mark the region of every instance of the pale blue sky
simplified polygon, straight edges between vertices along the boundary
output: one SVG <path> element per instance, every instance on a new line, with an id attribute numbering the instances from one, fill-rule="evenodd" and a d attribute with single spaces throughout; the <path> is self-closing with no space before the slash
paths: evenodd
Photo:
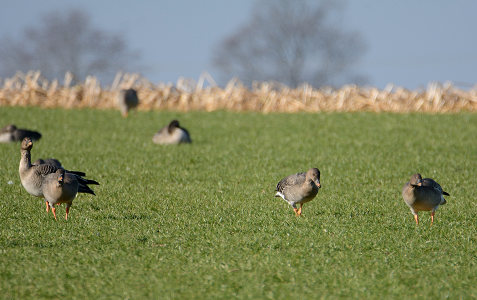
<path id="1" fill-rule="evenodd" d="M 25 26 L 37 23 L 42 14 L 54 10 L 61 12 L 71 7 L 83 8 L 90 13 L 94 24 L 105 30 L 123 33 L 132 48 L 141 51 L 143 64 L 149 68 L 142 74 L 152 82 L 176 82 L 179 77 L 197 79 L 203 71 L 208 71 L 214 78 L 216 73 L 211 64 L 212 49 L 218 42 L 248 19 L 254 0 L 205 0 L 201 1 L 185 0 L 158 1 L 92 0 L 75 1 L 71 0 L 18 0 L 12 1 L 0 0 L 0 36 L 7 34 L 14 36 L 20 34 Z M 465 0 L 440 1 L 426 0 L 419 1 L 407 0 L 349 0 L 346 4 L 344 17 L 341 21 L 345 28 L 359 31 L 367 44 L 367 52 L 355 69 L 368 76 L 370 84 L 382 88 L 389 82 L 412 89 L 424 87 L 431 81 L 451 81 L 465 88 L 476 84 L 477 72 L 477 1 Z"/>

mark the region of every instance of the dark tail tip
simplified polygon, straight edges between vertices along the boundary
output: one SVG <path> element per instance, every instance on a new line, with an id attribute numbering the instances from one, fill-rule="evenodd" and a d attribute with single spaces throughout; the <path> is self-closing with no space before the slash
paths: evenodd
<path id="1" fill-rule="evenodd" d="M 96 195 L 93 190 L 86 186 L 82 186 L 80 185 L 78 189 L 78 193 L 86 193 L 91 194 L 95 196 L 96 196 Z"/>
<path id="2" fill-rule="evenodd" d="M 100 185 L 97 181 L 88 179 L 87 182 L 87 184 Z"/>
<path id="3" fill-rule="evenodd" d="M 99 183 L 97 181 L 89 179 L 86 179 L 80 176 L 81 177 L 77 177 L 78 182 L 82 185 L 89 185 L 87 184 L 99 185 Z"/>
<path id="4" fill-rule="evenodd" d="M 87 175 L 83 172 L 79 171 L 72 171 L 68 170 L 65 172 L 70 173 L 80 176 L 85 176 Z"/>
<path id="5" fill-rule="evenodd" d="M 441 193 L 444 195 L 450 196 L 450 194 L 444 191 Z"/>

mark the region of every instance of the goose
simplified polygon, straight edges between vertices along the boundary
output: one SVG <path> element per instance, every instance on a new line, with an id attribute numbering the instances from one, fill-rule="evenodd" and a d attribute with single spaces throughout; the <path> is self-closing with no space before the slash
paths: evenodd
<path id="1" fill-rule="evenodd" d="M 117 99 L 117 106 L 118 104 L 120 110 L 123 117 L 127 117 L 128 115 L 129 110 L 133 109 L 137 107 L 139 103 L 139 98 L 138 100 L 137 91 L 134 89 L 130 88 L 128 89 L 124 89 L 119 92 Z"/>
<path id="2" fill-rule="evenodd" d="M 31 165 L 31 150 L 33 146 L 32 138 L 27 137 L 23 139 L 21 146 L 21 157 L 19 165 L 19 172 L 22 185 L 29 194 L 38 197 L 44 197 L 42 187 L 44 179 L 48 174 L 55 173 L 59 168 L 49 164 Z M 78 193 L 87 193 L 95 195 L 94 191 L 87 185 L 89 184 L 100 185 L 97 181 L 87 179 L 73 173 L 67 173 L 75 177 L 78 182 Z M 48 213 L 49 209 L 48 202 L 46 200 L 46 210 Z"/>
<path id="3" fill-rule="evenodd" d="M 5 143 L 22 141 L 25 137 L 29 137 L 33 140 L 39 140 L 42 136 L 39 132 L 33 131 L 27 129 L 23 129 L 17 128 L 14 124 L 10 124 L 1 129 L 0 130 L 0 142 Z"/>
<path id="4" fill-rule="evenodd" d="M 68 173 L 63 169 L 56 169 L 56 172 L 48 174 L 44 179 L 42 186 L 42 191 L 47 204 L 51 209 L 56 221 L 56 211 L 55 204 L 66 203 L 66 213 L 65 220 L 68 220 L 69 210 L 73 201 L 76 196 L 78 192 L 79 184 L 77 178 L 74 174 Z"/>
<path id="5" fill-rule="evenodd" d="M 281 197 L 292 206 L 295 212 L 296 216 L 301 216 L 303 204 L 314 199 L 321 187 L 320 180 L 320 171 L 316 168 L 312 168 L 307 171 L 290 175 L 284 178 L 277 184 L 275 197 Z M 300 204 L 300 209 L 297 208 L 296 204 Z"/>
<path id="6" fill-rule="evenodd" d="M 154 135 L 152 139 L 154 143 L 159 144 L 171 144 L 190 143 L 192 142 L 189 133 L 186 129 L 181 127 L 178 120 L 174 120 L 169 123 L 169 125 L 161 129 Z"/>
<path id="7" fill-rule="evenodd" d="M 449 193 L 445 192 L 439 184 L 434 180 L 430 178 L 422 178 L 421 174 L 415 173 L 403 187 L 402 192 L 402 196 L 404 201 L 409 207 L 417 225 L 419 224 L 418 211 L 431 211 L 431 225 L 433 224 L 435 213 L 439 206 L 447 203 L 447 202 L 443 195 L 449 195 Z"/>

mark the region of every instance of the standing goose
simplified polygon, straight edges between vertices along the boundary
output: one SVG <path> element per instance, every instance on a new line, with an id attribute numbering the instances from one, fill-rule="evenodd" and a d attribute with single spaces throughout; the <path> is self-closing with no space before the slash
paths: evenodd
<path id="1" fill-rule="evenodd" d="M 6 143 L 9 142 L 15 142 L 22 141 L 25 137 L 29 137 L 33 140 L 38 140 L 40 139 L 42 135 L 38 132 L 25 129 L 21 129 L 17 128 L 14 124 L 10 124 L 0 130 L 0 142 Z"/>
<path id="2" fill-rule="evenodd" d="M 123 117 L 127 117 L 128 115 L 129 110 L 133 109 L 137 107 L 139 103 L 139 101 L 136 90 L 131 88 L 127 89 L 124 89 L 119 92 L 117 99 L 117 104 L 120 110 Z"/>
<path id="3" fill-rule="evenodd" d="M 281 197 L 292 206 L 297 216 L 301 215 L 303 204 L 312 200 L 317 194 L 321 187 L 320 180 L 320 171 L 316 168 L 310 168 L 307 172 L 297 173 L 286 177 L 277 184 L 275 197 Z M 295 204 L 300 203 L 300 207 L 298 210 Z"/>
<path id="4" fill-rule="evenodd" d="M 152 139 L 154 143 L 159 144 L 173 144 L 190 143 L 192 142 L 188 131 L 184 128 L 180 127 L 179 121 L 173 119 L 169 125 L 161 129 L 154 135 Z"/>
<path id="5" fill-rule="evenodd" d="M 64 169 L 57 169 L 55 173 L 51 173 L 46 176 L 42 185 L 42 191 L 47 204 L 51 209 L 56 221 L 56 208 L 53 206 L 56 204 L 66 203 L 66 213 L 65 220 L 68 220 L 69 208 L 71 207 L 72 203 L 78 192 L 79 184 L 77 178 L 74 174 L 66 173 Z"/>
<path id="6" fill-rule="evenodd" d="M 31 165 L 31 154 L 30 152 L 33 146 L 32 138 L 26 137 L 21 144 L 21 157 L 19 167 L 19 171 L 21 182 L 26 191 L 30 194 L 37 197 L 44 197 L 42 187 L 44 179 L 48 174 L 55 173 L 59 168 L 49 164 Z M 88 184 L 92 184 L 99 185 L 99 183 L 93 180 L 86 179 L 78 175 L 71 173 L 67 173 L 75 177 L 78 182 L 78 193 L 87 193 L 95 195 L 94 191 L 88 187 Z M 48 213 L 49 209 L 48 202 L 46 200 L 46 210 Z"/>
<path id="7" fill-rule="evenodd" d="M 441 187 L 437 182 L 430 178 L 422 178 L 421 174 L 419 173 L 412 175 L 410 181 L 405 184 L 402 190 L 402 196 L 405 202 L 409 207 L 417 225 L 419 224 L 418 213 L 420 211 L 431 211 L 431 225 L 433 224 L 435 212 L 438 209 L 439 205 L 447 204 L 444 195 L 449 195 L 447 192 L 443 191 Z"/>

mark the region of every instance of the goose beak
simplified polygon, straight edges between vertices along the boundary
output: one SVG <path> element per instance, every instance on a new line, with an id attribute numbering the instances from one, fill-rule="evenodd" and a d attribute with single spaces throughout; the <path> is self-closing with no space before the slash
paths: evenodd
<path id="1" fill-rule="evenodd" d="M 319 188 L 321 188 L 321 186 L 320 182 L 315 182 L 316 186 Z"/>

